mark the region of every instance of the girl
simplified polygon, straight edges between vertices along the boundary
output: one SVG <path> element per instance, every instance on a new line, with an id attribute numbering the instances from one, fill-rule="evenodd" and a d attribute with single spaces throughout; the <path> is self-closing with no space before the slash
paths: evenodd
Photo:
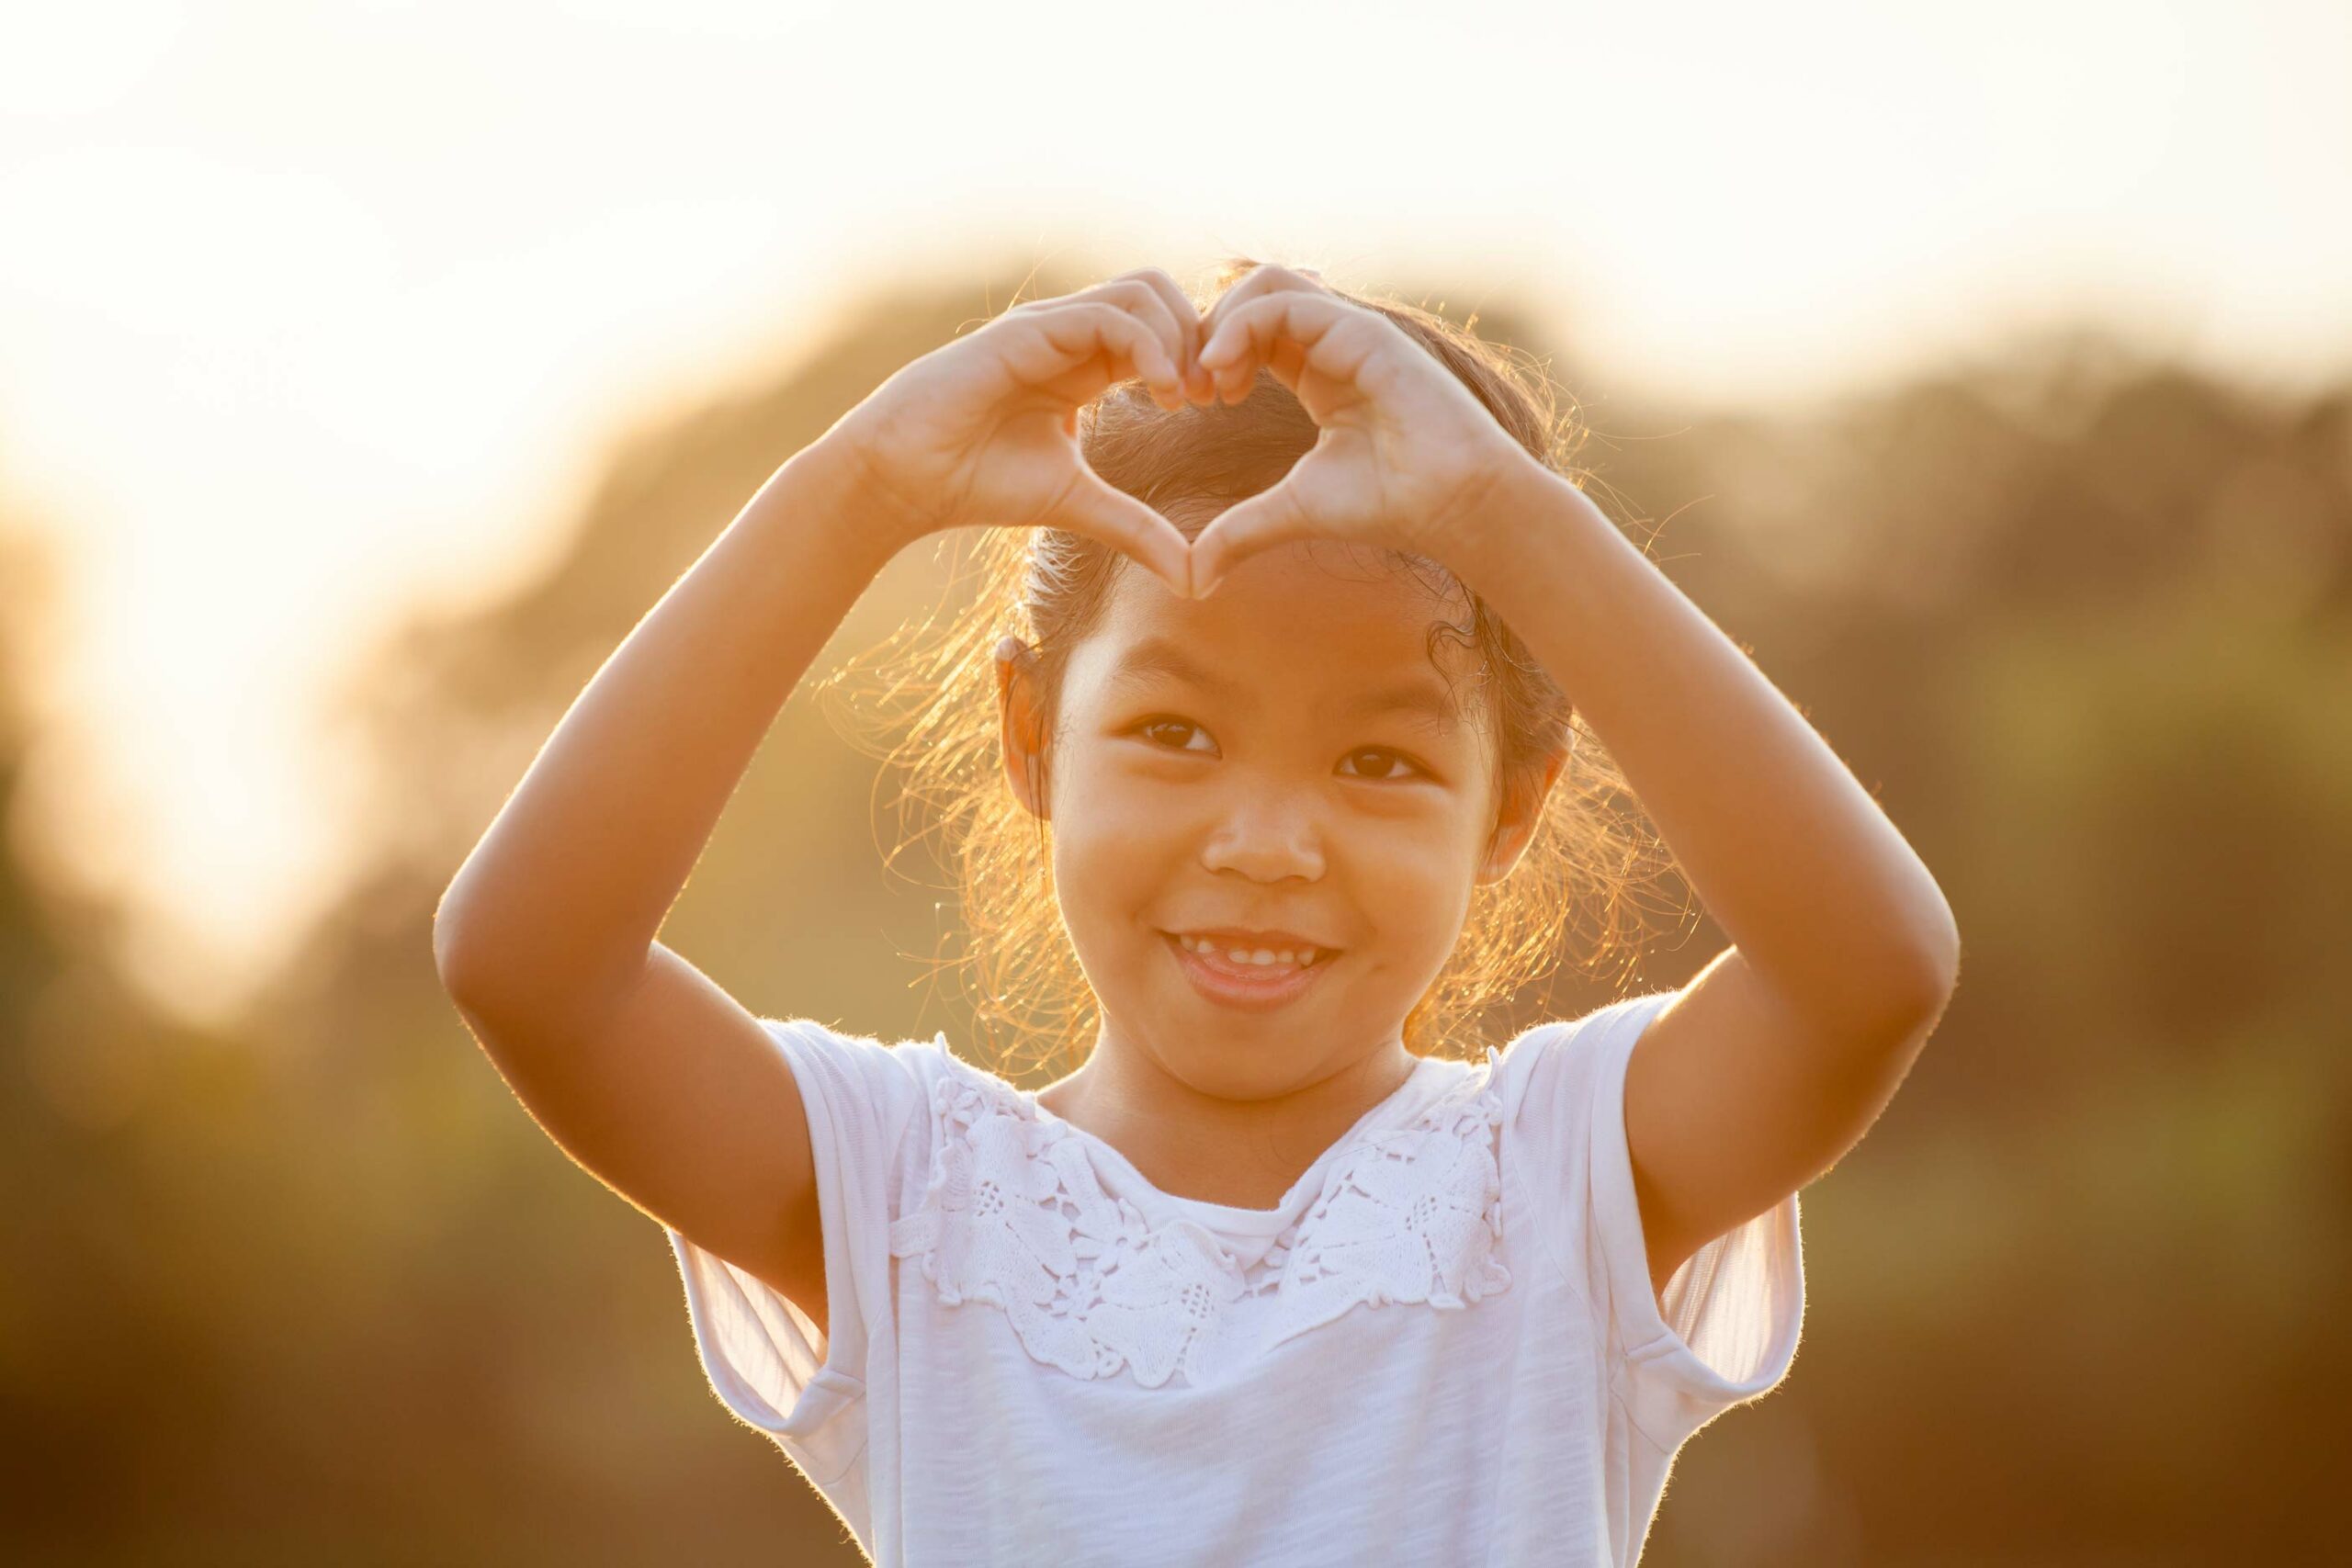
<path id="1" fill-rule="evenodd" d="M 1797 1191 L 1857 1143 L 1898 1086 L 1957 981 L 1957 931 L 1933 877 L 1800 714 L 1566 477 L 1542 400 L 1504 356 L 1431 314 L 1335 290 L 1311 273 L 1239 263 L 1203 309 L 1159 268 L 1012 310 L 902 369 L 778 470 L 597 672 L 452 883 L 435 922 L 436 962 L 469 1027 L 542 1126 L 576 1160 L 668 1228 L 702 1359 L 719 1398 L 776 1441 L 880 1563 L 1633 1563 L 1680 1445 L 1717 1414 L 1775 1387 L 1792 1362 L 1804 1310 Z M 1033 1093 L 932 1042 L 883 1043 L 802 1018 L 756 1019 L 654 938 L 766 727 L 864 587 L 909 542 L 972 525 L 1004 527 L 1003 591 L 956 629 L 938 704 L 915 730 L 919 770 L 958 778 L 956 677 L 992 676 L 987 793 L 950 798 L 975 938 L 1013 990 L 981 1010 L 1081 1059 Z M 1576 717 L 1608 749 L 1732 945 L 1690 982 L 1463 1051 L 1453 1030 L 1555 956 L 1578 774 L 1605 779 Z M 1049 897 L 1006 867 L 1033 824 Z"/>

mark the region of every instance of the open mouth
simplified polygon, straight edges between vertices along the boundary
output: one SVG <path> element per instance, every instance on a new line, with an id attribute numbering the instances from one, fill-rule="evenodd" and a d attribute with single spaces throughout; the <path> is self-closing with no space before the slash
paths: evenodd
<path id="1" fill-rule="evenodd" d="M 1222 944 L 1217 939 L 1202 939 L 1162 931 L 1163 941 L 1195 989 L 1213 1001 L 1247 1008 L 1278 1006 L 1290 1001 L 1312 987 L 1343 950 L 1308 947 L 1244 949 Z"/>
<path id="2" fill-rule="evenodd" d="M 1244 977 L 1308 968 L 1327 961 L 1339 950 L 1306 944 L 1288 944 L 1279 947 L 1261 945 L 1256 947 L 1215 937 L 1197 937 L 1184 933 L 1162 933 L 1171 935 L 1183 950 Z"/>

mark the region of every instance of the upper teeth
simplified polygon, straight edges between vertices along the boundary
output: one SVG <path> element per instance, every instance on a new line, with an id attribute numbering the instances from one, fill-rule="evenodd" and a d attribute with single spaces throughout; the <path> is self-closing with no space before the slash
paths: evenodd
<path id="1" fill-rule="evenodd" d="M 1231 962 L 1263 966 L 1279 964 L 1304 966 L 1311 965 L 1318 952 L 1310 946 L 1297 950 L 1282 950 L 1227 948 L 1215 940 L 1182 933 L 1179 940 L 1188 950 L 1207 953 L 1221 953 Z"/>

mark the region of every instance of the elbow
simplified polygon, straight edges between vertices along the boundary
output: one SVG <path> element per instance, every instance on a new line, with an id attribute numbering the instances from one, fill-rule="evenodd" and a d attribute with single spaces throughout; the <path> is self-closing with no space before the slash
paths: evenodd
<path id="1" fill-rule="evenodd" d="M 511 978 L 516 971 L 512 953 L 503 959 L 493 950 L 498 944 L 470 910 L 455 897 L 446 894 L 435 915 L 432 931 L 432 953 L 435 972 L 445 990 L 455 999 L 477 998 L 494 977 L 502 974 Z"/>
<path id="2" fill-rule="evenodd" d="M 643 978 L 652 956 L 650 947 L 631 945 L 618 954 L 586 953 L 578 938 L 544 921 L 520 922 L 503 918 L 485 918 L 445 901 L 432 927 L 435 971 L 446 994 L 471 1021 L 479 1020 L 519 1034 L 526 1029 L 569 1037 L 611 1011 Z"/>
<path id="3" fill-rule="evenodd" d="M 1939 1012 L 1957 989 L 1961 962 L 1961 937 L 1956 919 L 1948 901 L 1939 896 L 1933 903 L 1919 948 L 1928 996 Z"/>
<path id="4" fill-rule="evenodd" d="M 1845 952 L 1836 959 L 1836 978 L 1817 987 L 1814 1015 L 1826 1022 L 1832 1020 L 1848 1037 L 1876 1043 L 1917 1040 L 1941 1016 L 1958 986 L 1961 939 L 1948 906 L 1939 895 L 1923 909 L 1879 917 L 1866 944 Z"/>
<path id="5" fill-rule="evenodd" d="M 459 941 L 458 924 L 446 913 L 436 914 L 432 931 L 432 953 L 436 975 L 445 991 L 454 998 L 471 991 L 477 982 L 479 964 L 472 944 Z"/>
<path id="6" fill-rule="evenodd" d="M 445 891 L 435 910 L 432 925 L 432 953 L 436 976 L 451 998 L 462 1001 L 481 998 L 490 986 L 511 991 L 530 971 L 530 944 L 517 939 L 522 927 L 512 913 L 489 906 L 467 889 L 463 872 Z"/>
<path id="7" fill-rule="evenodd" d="M 1913 1027 L 1939 1018 L 1957 989 L 1961 960 L 1961 939 L 1949 905 L 1939 898 L 1929 919 L 1899 948 L 1899 955 L 1890 964 L 1893 1021 Z"/>
<path id="8" fill-rule="evenodd" d="M 453 977 L 457 973 L 461 950 L 458 936 L 463 922 L 462 905 L 458 893 L 463 875 L 462 867 L 459 874 L 445 889 L 435 908 L 432 924 L 432 952 L 436 973 L 446 988 L 450 988 Z"/>
<path id="9" fill-rule="evenodd" d="M 1871 1000 L 1865 1006 L 1843 1013 L 1836 1035 L 1849 1043 L 1852 1058 L 1877 1082 L 1898 1083 L 1939 1024 L 1958 985 L 1958 943 L 1956 936 L 1949 943 L 1923 942 L 1904 947 L 1896 957 L 1878 960 L 1876 983 L 1867 988 Z"/>

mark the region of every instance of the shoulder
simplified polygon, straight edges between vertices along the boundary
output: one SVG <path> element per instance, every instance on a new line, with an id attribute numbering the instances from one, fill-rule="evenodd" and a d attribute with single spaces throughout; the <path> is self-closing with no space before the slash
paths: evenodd
<path id="1" fill-rule="evenodd" d="M 1623 1063 L 1649 1023 L 1679 992 L 1669 989 L 1624 997 L 1572 1018 L 1544 1021 L 1522 1030 L 1491 1055 L 1495 1088 L 1507 1125 L 1529 1116 L 1555 1116 L 1579 1102 L 1589 1103 L 1604 1092 L 1613 1070 L 1622 1075 Z"/>
<path id="2" fill-rule="evenodd" d="M 858 1109 L 871 1114 L 902 1114 L 932 1100 L 938 1084 L 974 1070 L 954 1057 L 944 1030 L 929 1039 L 903 1038 L 893 1042 L 808 1016 L 763 1017 L 758 1020 L 790 1066 L 804 1093 L 844 1111 Z"/>

